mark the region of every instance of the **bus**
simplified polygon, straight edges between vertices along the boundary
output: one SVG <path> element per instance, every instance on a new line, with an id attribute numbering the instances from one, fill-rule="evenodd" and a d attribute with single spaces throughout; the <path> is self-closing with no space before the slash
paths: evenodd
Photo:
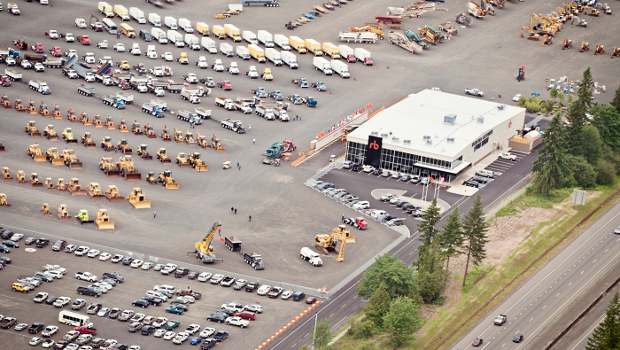
<path id="1" fill-rule="evenodd" d="M 111 34 L 116 34 L 117 32 L 117 27 L 115 23 L 115 22 L 108 18 L 103 18 L 101 21 L 106 31 Z"/>
<path id="2" fill-rule="evenodd" d="M 81 314 L 66 310 L 61 310 L 58 317 L 58 321 L 62 323 L 77 327 L 85 325 L 90 322 L 90 316 Z"/>
<path id="3" fill-rule="evenodd" d="M 121 23 L 119 26 L 121 34 L 129 38 L 135 38 L 136 36 L 135 29 L 128 24 L 126 23 Z"/>

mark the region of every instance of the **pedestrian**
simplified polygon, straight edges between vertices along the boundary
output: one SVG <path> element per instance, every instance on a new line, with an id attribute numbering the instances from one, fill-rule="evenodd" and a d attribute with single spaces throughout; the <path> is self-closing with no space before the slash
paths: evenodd
<path id="1" fill-rule="evenodd" d="M 234 209 L 234 213 L 236 216 L 237 212 L 237 208 Z"/>
<path id="2" fill-rule="evenodd" d="M 117 31 L 116 35 L 118 40 L 119 39 L 120 39 L 121 34 L 120 31 Z"/>
<path id="3" fill-rule="evenodd" d="M 248 219 L 249 217 L 249 222 L 253 221 L 252 220 L 252 216 L 250 214 L 249 216 Z"/>
<path id="4" fill-rule="evenodd" d="M 254 137 L 252 140 L 253 145 L 254 143 L 255 145 L 256 140 Z"/>
<path id="5" fill-rule="evenodd" d="M 239 161 L 236 162 L 236 164 L 239 171 L 241 168 Z"/>
<path id="6" fill-rule="evenodd" d="M 251 124 L 248 124 L 248 130 L 251 130 L 252 127 Z"/>
<path id="7" fill-rule="evenodd" d="M 231 209 L 231 213 L 235 214 L 234 213 L 234 207 L 231 207 L 230 211 Z"/>
<path id="8" fill-rule="evenodd" d="M 156 217 L 156 213 L 157 214 L 155 210 L 153 213 L 153 219 L 157 218 Z"/>
<path id="9" fill-rule="evenodd" d="M 295 118 L 295 120 L 299 120 L 299 115 L 296 115 Z"/>

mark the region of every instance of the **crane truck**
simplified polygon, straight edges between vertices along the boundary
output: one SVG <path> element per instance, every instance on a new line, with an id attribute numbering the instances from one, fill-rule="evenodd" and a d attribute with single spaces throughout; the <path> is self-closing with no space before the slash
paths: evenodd
<path id="1" fill-rule="evenodd" d="M 210 230 L 201 241 L 194 243 L 196 257 L 206 264 L 210 264 L 214 263 L 219 260 L 214 253 L 212 248 L 211 243 L 216 234 L 220 235 L 219 234 L 221 228 L 221 224 L 219 222 L 215 222 Z"/>

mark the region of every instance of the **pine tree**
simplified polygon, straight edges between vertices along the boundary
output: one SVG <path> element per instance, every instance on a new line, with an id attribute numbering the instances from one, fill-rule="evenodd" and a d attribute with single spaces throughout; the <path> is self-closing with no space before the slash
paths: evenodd
<path id="1" fill-rule="evenodd" d="M 421 218 L 421 222 L 419 228 L 421 235 L 422 246 L 428 246 L 436 236 L 438 232 L 437 228 L 435 227 L 438 222 L 440 218 L 440 212 L 436 199 L 433 199 L 429 207 L 423 211 Z"/>
<path id="2" fill-rule="evenodd" d="M 463 244 L 463 234 L 460 222 L 459 221 L 459 213 L 458 208 L 455 208 L 450 215 L 439 236 L 439 241 L 442 252 L 446 259 L 446 271 L 448 271 L 450 258 L 461 253 L 460 249 Z"/>
<path id="3" fill-rule="evenodd" d="M 443 261 L 445 258 L 440 248 L 439 239 L 436 239 L 422 249 L 418 258 L 418 269 L 417 274 L 418 294 L 426 304 L 435 304 L 440 301 L 446 284 L 446 273 Z"/>
<path id="4" fill-rule="evenodd" d="M 563 126 L 558 115 L 555 115 L 553 119 L 545 133 L 543 146 L 533 167 L 535 175 L 534 182 L 534 187 L 537 192 L 548 197 L 552 190 L 556 189 L 562 186 L 565 181 L 573 175 L 568 165 L 567 158 L 567 153 L 564 148 L 563 139 Z"/>
<path id="5" fill-rule="evenodd" d="M 583 135 L 582 130 L 587 121 L 587 116 L 586 116 L 593 104 L 593 83 L 590 68 L 587 68 L 583 74 L 582 80 L 577 93 L 577 98 L 569 107 L 567 119 L 569 120 L 570 124 L 567 130 L 567 143 L 572 154 L 579 155 L 584 155 L 583 147 L 589 141 L 585 135 Z"/>
<path id="6" fill-rule="evenodd" d="M 620 86 L 616 89 L 615 96 L 611 103 L 615 108 L 618 113 L 620 113 Z"/>
<path id="7" fill-rule="evenodd" d="M 472 208 L 468 213 L 463 223 L 464 247 L 467 254 L 467 258 L 466 263 L 463 281 L 463 287 L 465 283 L 468 272 L 470 261 L 476 266 L 480 264 L 486 256 L 486 249 L 488 224 L 485 219 L 480 198 L 477 194 Z"/>
<path id="8" fill-rule="evenodd" d="M 384 283 L 381 284 L 373 293 L 364 309 L 364 313 L 369 320 L 374 324 L 376 328 L 381 329 L 383 328 L 383 318 L 388 311 L 390 306 L 391 298 Z"/>
<path id="9" fill-rule="evenodd" d="M 616 292 L 606 312 L 606 314 L 603 320 L 594 330 L 592 334 L 587 341 L 586 350 L 616 350 L 620 349 L 620 302 L 618 294 Z"/>

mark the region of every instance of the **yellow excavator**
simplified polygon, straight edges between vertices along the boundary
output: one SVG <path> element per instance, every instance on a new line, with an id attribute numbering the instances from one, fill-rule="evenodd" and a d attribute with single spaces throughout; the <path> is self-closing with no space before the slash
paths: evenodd
<path id="1" fill-rule="evenodd" d="M 194 243 L 196 257 L 206 264 L 210 264 L 214 263 L 219 260 L 214 253 L 212 248 L 211 243 L 217 233 L 219 236 L 221 225 L 219 222 L 215 222 L 210 230 L 201 241 Z"/>
<path id="2" fill-rule="evenodd" d="M 325 254 L 337 251 L 338 254 L 336 260 L 340 262 L 344 261 L 345 246 L 350 243 L 355 243 L 355 239 L 353 235 L 347 230 L 346 225 L 342 224 L 334 228 L 330 233 L 324 234 L 319 234 L 315 235 L 315 245 L 317 249 L 321 250 Z"/>

